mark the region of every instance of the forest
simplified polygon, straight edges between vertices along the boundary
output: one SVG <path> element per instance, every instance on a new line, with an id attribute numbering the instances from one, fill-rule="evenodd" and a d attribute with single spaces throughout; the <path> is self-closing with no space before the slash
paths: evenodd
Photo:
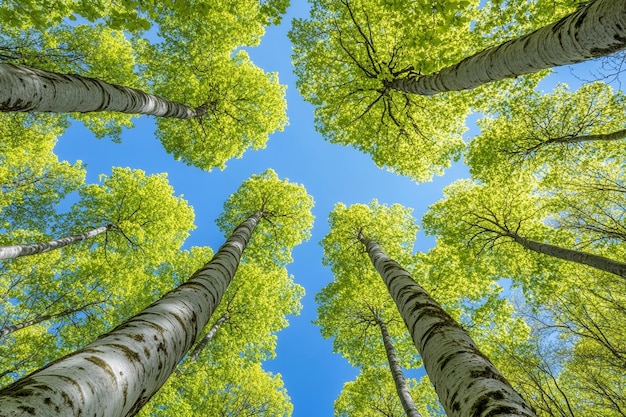
<path id="1" fill-rule="evenodd" d="M 135 416 L 302 417 L 333 414 L 337 417 L 626 417 L 626 108 L 626 97 L 621 88 L 626 57 L 626 0 L 294 0 L 55 0 L 1 0 L 0 13 L 0 417 L 53 416 Z"/>

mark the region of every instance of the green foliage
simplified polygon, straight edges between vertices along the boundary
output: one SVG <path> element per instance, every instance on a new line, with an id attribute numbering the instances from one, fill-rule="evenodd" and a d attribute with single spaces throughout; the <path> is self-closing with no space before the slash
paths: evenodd
<path id="1" fill-rule="evenodd" d="M 216 221 L 220 229 L 227 236 L 242 222 L 251 215 L 259 211 L 263 213 L 263 218 L 260 224 L 256 228 L 244 254 L 244 259 L 251 263 L 266 265 L 270 268 L 277 265 L 282 266 L 292 261 L 291 249 L 303 241 L 309 239 L 314 217 L 311 212 L 314 202 L 312 197 L 308 195 L 304 186 L 289 182 L 288 179 L 280 180 L 277 175 L 271 168 L 262 173 L 251 176 L 248 180 L 244 181 L 237 191 L 230 196 L 224 205 L 224 211 Z"/>
<path id="2" fill-rule="evenodd" d="M 324 287 L 315 297 L 319 307 L 316 324 L 320 326 L 323 338 L 334 338 L 333 345 L 335 351 L 342 354 L 354 366 L 378 366 L 387 362 L 380 329 L 376 322 L 377 318 L 384 322 L 391 336 L 401 364 L 406 367 L 418 367 L 417 353 L 398 311 L 381 278 L 373 267 L 357 238 L 359 230 L 368 237 L 380 239 L 399 260 L 410 260 L 417 227 L 409 209 L 397 204 L 391 206 L 381 205 L 375 200 L 368 205 L 358 204 L 347 207 L 341 203 L 337 203 L 329 218 L 331 232 L 321 241 L 324 248 L 324 264 L 331 267 L 335 280 Z"/>
<path id="3" fill-rule="evenodd" d="M 408 175 L 418 181 L 429 181 L 434 174 L 441 175 L 453 160 L 457 159 L 463 146 L 464 118 L 470 108 L 467 94 L 452 93 L 433 97 L 424 97 L 406 94 L 387 88 L 386 82 L 414 70 L 428 73 L 461 58 L 470 33 L 467 29 L 469 22 L 463 11 L 458 13 L 453 4 L 443 6 L 445 2 L 435 2 L 435 6 L 423 3 L 394 2 L 395 7 L 389 8 L 380 1 L 331 2 L 322 0 L 313 2 L 310 20 L 295 20 L 290 35 L 294 48 L 294 63 L 298 77 L 297 87 L 306 100 L 317 106 L 315 112 L 316 129 L 329 141 L 350 146 L 372 155 L 374 162 L 402 175 Z M 439 13 L 449 9 L 449 14 Z"/>
<path id="4" fill-rule="evenodd" d="M 264 148 L 270 134 L 276 131 L 282 131 L 287 122 L 286 115 L 285 86 L 279 84 L 277 74 L 264 72 L 253 64 L 244 51 L 240 51 L 232 58 L 197 56 L 190 60 L 178 55 L 177 59 L 169 58 L 164 62 L 163 55 L 154 61 L 162 73 L 155 76 L 155 90 L 158 94 L 198 106 L 206 105 L 207 114 L 199 119 L 185 120 L 160 118 L 157 122 L 157 136 L 166 150 L 178 160 L 205 170 L 210 170 L 214 167 L 225 168 L 225 162 L 233 157 L 240 158 L 246 150 Z"/>
<path id="5" fill-rule="evenodd" d="M 563 163 L 583 165 L 584 161 L 612 158 L 624 151 L 624 140 L 595 140 L 587 142 L 583 139 L 591 135 L 608 134 L 624 129 L 626 125 L 625 99 L 621 92 L 614 93 L 610 85 L 600 82 L 585 84 L 575 92 L 569 92 L 564 84 L 557 85 L 552 94 L 542 94 L 523 85 L 507 99 L 494 101 L 488 110 L 488 116 L 480 120 L 481 135 L 472 140 L 467 158 L 472 174 L 475 178 L 484 181 L 526 170 L 546 173 L 556 169 L 555 176 L 560 174 Z M 582 138 L 580 142 L 572 142 L 577 138 Z"/>

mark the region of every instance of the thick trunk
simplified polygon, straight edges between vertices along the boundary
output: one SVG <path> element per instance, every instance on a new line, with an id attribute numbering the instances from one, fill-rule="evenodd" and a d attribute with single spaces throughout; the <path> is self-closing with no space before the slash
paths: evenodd
<path id="1" fill-rule="evenodd" d="M 0 111 L 39 112 L 52 112 L 56 113 L 114 111 L 133 114 L 138 114 L 187 119 L 204 115 L 204 106 L 195 109 L 136 89 L 107 83 L 98 79 L 85 77 L 74 74 L 59 74 L 38 69 L 10 64 L 0 64 Z"/>
<path id="2" fill-rule="evenodd" d="M 45 416 L 92 416 L 107 417 L 134 416 L 168 378 L 180 361 L 192 346 L 218 304 L 237 269 L 241 255 L 262 215 L 259 211 L 250 217 L 237 228 L 211 260 L 200 269 L 187 281 L 138 314 L 85 347 L 54 362 L 0 390 L 0 409 L 5 417 L 30 415 Z"/>
<path id="3" fill-rule="evenodd" d="M 388 87 L 404 92 L 422 95 L 431 95 L 447 91 L 455 91 L 471 89 L 487 83 L 536 72 L 540 70 L 579 62 L 608 55 L 626 47 L 626 0 L 595 0 L 581 5 L 575 12 L 554 23 L 522 37 L 508 41 L 498 46 L 486 49 L 432 75 L 415 74 L 389 82 Z"/>
<path id="4" fill-rule="evenodd" d="M 80 307 L 79 308 L 69 309 L 56 313 L 42 315 L 32 319 L 21 322 L 16 324 L 4 326 L 5 327 L 0 328 L 0 338 L 1 338 L 14 332 L 27 327 L 41 323 L 48 320 L 69 316 L 76 313 L 83 312 L 89 307 L 98 304 L 102 303 L 102 301 L 96 301 Z"/>
<path id="5" fill-rule="evenodd" d="M 478 349 L 467 333 L 413 280 L 409 273 L 385 254 L 377 243 L 360 235 L 360 240 L 366 248 L 373 264 L 382 277 L 403 318 L 423 361 L 427 373 L 448 416 L 453 417 L 506 417 L 516 416 L 537 417 L 532 410 L 486 357 Z"/>
<path id="6" fill-rule="evenodd" d="M 626 263 L 613 260 L 602 256 L 580 251 L 564 248 L 527 239 L 521 236 L 514 234 L 508 234 L 513 240 L 525 248 L 541 254 L 552 256 L 561 259 L 585 265 L 607 272 L 626 278 Z"/>
<path id="7" fill-rule="evenodd" d="M 37 243 L 33 244 L 17 245 L 0 247 L 0 259 L 8 259 L 47 252 L 52 250 L 61 248 L 68 245 L 80 242 L 87 239 L 94 237 L 109 230 L 114 226 L 108 225 L 106 226 L 102 226 L 84 233 L 65 237 L 47 242 Z"/>
<path id="8" fill-rule="evenodd" d="M 384 345 L 395 386 L 402 405 L 407 417 L 421 417 L 421 415 L 418 411 L 410 393 L 401 368 L 397 360 L 395 349 L 390 336 L 387 330 L 385 323 L 380 320 L 376 320 L 381 332 Z"/>
<path id="9" fill-rule="evenodd" d="M 229 320 L 228 314 L 224 313 L 214 324 L 209 331 L 203 338 L 195 347 L 189 356 L 190 360 L 195 361 L 198 357 L 202 351 L 212 339 L 218 330 L 221 325 L 225 322 Z"/>

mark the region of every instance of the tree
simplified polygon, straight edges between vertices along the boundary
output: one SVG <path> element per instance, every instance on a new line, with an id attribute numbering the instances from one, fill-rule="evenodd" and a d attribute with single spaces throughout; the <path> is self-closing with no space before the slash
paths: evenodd
<path id="1" fill-rule="evenodd" d="M 113 85 L 97 79 L 85 77 L 75 74 L 58 74 L 39 69 L 0 63 L 0 87 L 4 93 L 0 98 L 0 110 L 5 111 L 36 111 L 64 113 L 69 112 L 84 112 L 115 111 L 134 114 L 145 114 L 163 117 L 187 118 L 202 117 L 205 113 L 205 107 L 193 108 L 152 95 L 139 90 L 117 85 Z"/>
<path id="2" fill-rule="evenodd" d="M 246 247 L 252 233 L 261 219 L 267 216 L 278 215 L 272 208 L 286 207 L 293 211 L 292 218 L 296 217 L 298 208 L 307 207 L 305 202 L 311 202 L 303 188 L 278 180 L 275 173 L 266 172 L 260 176 L 255 176 L 242 184 L 243 194 L 261 190 L 271 193 L 273 184 L 276 194 L 290 195 L 293 205 L 289 207 L 289 200 L 283 199 L 272 206 L 270 197 L 246 202 L 250 205 L 259 207 L 238 226 L 234 230 L 212 260 L 196 271 L 190 280 L 180 285 L 144 310 L 87 346 L 59 360 L 0 390 L 0 401 L 3 410 L 52 410 L 56 407 L 70 407 L 76 412 L 134 415 L 154 394 L 166 380 L 196 340 L 217 306 L 236 271 L 243 251 Z M 104 392 L 116 392 L 114 403 L 108 395 L 94 395 L 86 398 L 83 393 L 99 387 Z M 274 245 L 289 245 L 293 242 L 299 243 L 298 237 Z M 230 213 L 231 218 L 242 214 Z M 310 219 L 310 215 L 304 214 L 303 219 Z M 297 199 L 304 195 L 305 201 Z M 309 231 L 301 230 L 304 235 Z"/>
<path id="3" fill-rule="evenodd" d="M 373 241 L 365 237 L 364 233 L 372 234 L 389 246 L 391 251 L 407 264 L 413 264 L 412 246 L 417 228 L 409 210 L 399 205 L 385 206 L 373 202 L 368 206 L 358 204 L 347 208 L 339 203 L 330 215 L 331 233 L 324 238 L 325 264 L 330 265 L 337 280 L 335 293 L 344 295 L 355 294 L 353 300 L 368 299 L 375 288 L 379 295 L 384 291 L 388 300 L 390 295 L 397 307 L 380 309 L 388 316 L 399 313 L 403 320 L 402 333 L 412 338 L 412 342 L 419 352 L 427 373 L 448 415 L 477 415 L 489 411 L 517 410 L 521 415 L 533 415 L 521 398 L 507 383 L 504 378 L 477 348 L 465 330 L 428 295 L 425 290 L 412 280 L 407 272 L 380 252 L 379 246 Z M 489 313 L 502 307 L 502 303 L 482 302 L 474 315 L 475 321 L 472 325 L 479 334 L 493 325 L 493 320 L 502 317 Z M 367 264 L 362 252 L 356 251 L 363 246 L 367 247 L 367 252 L 378 273 L 377 281 L 372 281 L 374 274 L 370 266 L 368 272 L 355 274 L 355 271 L 367 271 Z M 443 297 L 459 300 L 464 290 L 458 290 L 456 297 L 444 289 L 442 285 Z M 473 298 L 478 301 L 491 289 L 482 287 Z M 339 282 L 346 281 L 350 275 L 361 278 L 348 285 L 339 286 Z M 443 277 L 442 284 L 450 280 L 460 281 L 458 271 L 456 275 Z M 335 314 L 336 326 L 342 326 L 342 317 Z M 331 312 L 329 306 L 334 305 L 324 303 L 321 307 Z M 343 326 L 350 329 L 350 323 L 343 320 Z M 358 346 L 353 345 L 351 352 L 358 352 Z M 327 296 L 317 301 L 333 300 Z M 472 323 L 466 316 L 462 323 Z M 433 276 L 432 285 L 440 281 Z M 450 329 L 451 337 L 446 336 L 446 329 Z M 507 333 L 490 329 L 495 334 Z M 455 309 L 455 315 L 462 317 L 459 311 Z M 325 320 L 333 324 L 333 317 Z"/>
<path id="4" fill-rule="evenodd" d="M 403 318 L 416 346 L 419 351 L 430 379 L 447 414 L 453 416 L 479 415 L 488 413 L 492 415 L 504 415 L 515 414 L 529 416 L 536 415 L 533 411 L 486 357 L 477 348 L 469 336 L 412 278 L 403 268 L 385 254 L 377 243 L 359 233 L 359 240 L 366 248 L 372 262 L 383 279 Z"/>
<path id="5" fill-rule="evenodd" d="M 468 98 L 455 93 L 432 97 L 422 97 L 397 91 L 386 87 L 384 81 L 405 73 L 413 67 L 428 71 L 427 67 L 454 62 L 463 52 L 473 36 L 469 30 L 469 2 L 452 3 L 439 1 L 428 3 L 402 2 L 406 7 L 389 7 L 388 3 L 372 1 L 337 1 L 317 0 L 312 3 L 311 18 L 307 20 L 295 20 L 289 35 L 294 45 L 293 61 L 298 78 L 297 87 L 304 98 L 315 106 L 315 128 L 330 142 L 350 146 L 371 155 L 377 166 L 384 167 L 401 175 L 408 175 L 418 181 L 429 181 L 435 174 L 440 176 L 453 160 L 457 160 L 464 145 L 461 136 L 465 129 L 464 119 L 469 110 Z M 434 13 L 433 8 L 445 8 L 448 13 Z M 409 22 L 411 29 L 406 31 L 402 24 Z"/>
<path id="6" fill-rule="evenodd" d="M 7 246 L 0 247 L 0 259 L 7 259 L 36 254 L 45 252 L 56 249 L 71 244 L 77 243 L 96 236 L 102 233 L 105 233 L 111 229 L 114 225 L 108 225 L 104 226 L 101 226 L 83 233 L 60 238 L 52 241 L 30 244 Z"/>
<path id="7" fill-rule="evenodd" d="M 538 196 L 529 194 L 531 189 L 528 182 L 521 181 L 517 184 L 510 180 L 508 190 L 504 191 L 500 185 L 482 185 L 462 180 L 447 187 L 445 191 L 446 198 L 432 206 L 423 219 L 428 232 L 446 235 L 448 240 L 453 240 L 476 247 L 477 252 L 488 251 L 499 246 L 507 247 L 509 242 L 531 251 L 552 257 L 589 266 L 624 277 L 626 273 L 626 264 L 598 253 L 589 252 L 568 248 L 575 241 L 573 237 L 564 231 L 554 230 L 541 222 L 548 217 L 550 201 L 540 201 Z M 545 243 L 546 239 L 563 240 L 559 245 Z"/>
<path id="8" fill-rule="evenodd" d="M 626 13 L 622 3 L 610 0 L 594 0 L 580 5 L 576 11 L 552 24 L 539 29 L 529 34 L 494 47 L 488 48 L 434 74 L 424 75 L 412 71 L 406 76 L 388 81 L 387 85 L 391 88 L 414 94 L 430 95 L 443 92 L 470 89 L 491 82 L 523 75 L 558 66 L 571 64 L 611 54 L 626 47 L 626 34 L 625 29 Z"/>
<path id="9" fill-rule="evenodd" d="M 584 85 L 575 92 L 569 92 L 566 85 L 558 84 L 552 94 L 541 94 L 522 85 L 517 89 L 509 92 L 510 98 L 503 100 L 499 97 L 486 109 L 488 115 L 478 121 L 482 134 L 472 139 L 466 159 L 474 178 L 486 181 L 525 170 L 531 170 L 545 174 L 554 170 L 556 175 L 562 175 L 565 163 L 581 166 L 587 161 L 609 158 L 624 147 L 622 140 L 626 137 L 624 110 L 624 95 L 620 92 L 614 92 L 608 84 L 597 82 Z"/>
<path id="10" fill-rule="evenodd" d="M 264 403 L 284 391 L 279 376 L 275 383 L 268 387 L 264 375 L 257 375 L 255 369 L 261 367 L 261 362 L 275 357 L 276 333 L 288 325 L 286 314 L 298 314 L 303 290 L 299 285 L 295 284 L 282 267 L 269 271 L 242 261 L 231 284 L 226 291 L 223 300 L 213 314 L 214 319 L 210 328 L 188 354 L 164 386 L 142 410 L 141 415 L 158 415 L 160 410 L 168 409 L 170 413 L 184 413 L 178 410 L 194 410 L 194 414 L 213 415 L 237 415 L 238 409 L 256 410 L 263 416 L 290 414 L 285 408 L 289 403 L 279 406 Z"/>
<path id="11" fill-rule="evenodd" d="M 395 390 L 394 384 L 388 370 L 380 367 L 365 367 L 361 371 L 355 380 L 345 383 L 342 392 L 335 402 L 335 415 L 339 417 L 372 417 L 376 416 L 393 417 L 400 417 L 406 415 Z M 415 391 L 415 380 L 408 380 L 407 383 Z"/>

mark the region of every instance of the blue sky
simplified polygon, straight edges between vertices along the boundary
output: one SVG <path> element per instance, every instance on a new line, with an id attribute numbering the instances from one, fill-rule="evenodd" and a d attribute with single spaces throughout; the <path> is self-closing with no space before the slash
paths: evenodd
<path id="1" fill-rule="evenodd" d="M 249 176 L 273 167 L 279 176 L 304 185 L 315 200 L 314 214 L 316 218 L 312 238 L 294 250 L 294 263 L 288 266 L 289 271 L 306 290 L 301 316 L 290 318 L 290 327 L 279 334 L 277 358 L 264 365 L 269 371 L 281 373 L 294 405 L 293 417 L 328 416 L 333 415 L 333 402 L 339 394 L 344 383 L 354 379 L 358 371 L 338 355 L 332 353 L 331 341 L 322 339 L 318 328 L 310 322 L 316 318 L 315 294 L 333 279 L 331 272 L 321 265 L 322 251 L 319 242 L 328 231 L 327 218 L 335 203 L 367 203 L 376 198 L 382 203 L 398 203 L 414 208 L 414 215 L 419 219 L 428 206 L 441 198 L 441 189 L 456 179 L 468 176 L 467 169 L 459 163 L 432 182 L 418 185 L 408 179 L 377 168 L 368 156 L 353 149 L 325 142 L 313 128 L 313 107 L 302 100 L 296 89 L 291 63 L 291 46 L 286 36 L 292 17 L 308 17 L 308 7 L 303 0 L 295 0 L 281 26 L 268 28 L 260 47 L 249 50 L 252 60 L 266 71 L 278 71 L 281 83 L 288 85 L 287 94 L 289 124 L 284 131 L 271 136 L 266 149 L 246 152 L 243 158 L 228 162 L 225 170 L 208 173 L 182 164 L 166 153 L 154 135 L 153 119 L 146 117 L 135 119 L 136 127 L 123 133 L 123 144 L 116 144 L 107 139 L 98 140 L 80 125 L 73 126 L 59 141 L 56 151 L 60 159 L 72 161 L 79 159 L 87 163 L 88 182 L 97 182 L 99 173 L 110 174 L 112 166 L 126 166 L 152 173 L 167 172 L 169 180 L 178 195 L 183 194 L 195 210 L 197 228 L 188 240 L 185 247 L 209 245 L 216 250 L 225 240 L 213 222 L 221 212 L 224 201 Z M 419 250 L 427 250 L 431 243 L 420 232 L 416 245 Z"/>

